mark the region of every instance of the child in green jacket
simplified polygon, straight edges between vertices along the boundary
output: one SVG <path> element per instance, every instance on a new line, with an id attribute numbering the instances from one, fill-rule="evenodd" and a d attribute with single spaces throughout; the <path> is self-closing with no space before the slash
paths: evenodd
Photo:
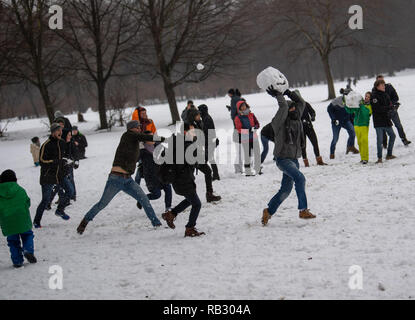
<path id="1" fill-rule="evenodd" d="M 36 263 L 37 261 L 34 255 L 34 237 L 32 229 L 32 223 L 29 210 L 30 204 L 30 199 L 27 195 L 25 190 L 17 184 L 16 174 L 11 170 L 5 170 L 0 177 L 0 225 L 3 235 L 7 237 L 8 246 L 10 247 L 11 257 L 14 267 L 19 268 L 23 266 L 23 255 L 31 263 Z"/>
<path id="2" fill-rule="evenodd" d="M 354 125 L 357 139 L 361 156 L 361 163 L 365 165 L 368 164 L 369 158 L 369 138 L 368 140 L 369 132 L 369 128 L 370 120 L 372 113 L 372 108 L 370 104 L 371 98 L 371 93 L 367 92 L 364 99 L 360 104 L 359 108 L 350 108 L 345 106 L 346 111 L 350 114 L 354 114 Z"/>

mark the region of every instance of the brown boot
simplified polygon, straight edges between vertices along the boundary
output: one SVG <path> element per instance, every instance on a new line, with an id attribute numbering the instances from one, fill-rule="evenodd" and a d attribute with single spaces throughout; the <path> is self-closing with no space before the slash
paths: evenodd
<path id="1" fill-rule="evenodd" d="M 193 227 L 194 228 L 186 228 L 185 235 L 185 237 L 199 237 L 203 235 L 205 235 L 205 233 L 203 232 L 198 232 L 197 229 Z"/>
<path id="2" fill-rule="evenodd" d="M 387 155 L 386 160 L 393 160 L 397 158 L 396 156 L 392 155 L 388 156 Z"/>
<path id="3" fill-rule="evenodd" d="M 169 228 L 174 229 L 176 228 L 174 224 L 174 219 L 175 221 L 176 217 L 171 211 L 169 211 L 163 214 L 162 215 L 162 219 L 165 220 Z"/>
<path id="4" fill-rule="evenodd" d="M 325 163 L 324 162 L 321 156 L 316 158 L 317 161 L 317 165 L 320 166 L 325 166 L 329 165 Z"/>
<path id="5" fill-rule="evenodd" d="M 380 157 L 376 163 L 377 164 L 382 164 L 383 162 L 382 157 L 381 159 Z"/>
<path id="6" fill-rule="evenodd" d="M 350 152 L 354 154 L 358 154 L 360 153 L 358 149 L 356 149 L 353 145 L 352 147 L 348 147 L 347 150 L 346 154 L 349 154 Z"/>
<path id="7" fill-rule="evenodd" d="M 77 229 L 77 233 L 80 235 L 82 235 L 84 232 L 89 222 L 84 218 L 81 222 Z"/>
<path id="8" fill-rule="evenodd" d="M 331 154 L 330 157 L 331 160 L 334 160 L 335 159 L 335 155 L 333 154 Z"/>
<path id="9" fill-rule="evenodd" d="M 207 192 L 206 195 L 206 199 L 208 203 L 217 202 L 221 200 L 222 198 L 219 196 L 214 195 L 213 192 Z"/>
<path id="10" fill-rule="evenodd" d="M 270 214 L 268 209 L 264 209 L 263 213 L 262 222 L 262 223 L 264 227 L 267 226 L 267 225 L 269 221 L 272 217 Z"/>
<path id="11" fill-rule="evenodd" d="M 304 164 L 306 168 L 310 167 L 309 160 L 307 159 L 302 160 L 304 161 Z"/>
<path id="12" fill-rule="evenodd" d="M 302 219 L 314 219 L 317 217 L 311 213 L 309 209 L 301 211 L 299 216 L 301 220 Z"/>

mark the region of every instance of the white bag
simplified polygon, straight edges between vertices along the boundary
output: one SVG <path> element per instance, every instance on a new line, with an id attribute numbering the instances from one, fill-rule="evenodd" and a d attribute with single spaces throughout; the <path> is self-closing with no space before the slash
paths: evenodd
<path id="1" fill-rule="evenodd" d="M 345 102 L 346 106 L 352 109 L 356 109 L 360 108 L 360 104 L 363 99 L 363 96 L 357 92 L 356 91 L 352 91 L 346 96 L 345 97 Z"/>
<path id="2" fill-rule="evenodd" d="M 257 77 L 257 84 L 261 89 L 266 90 L 271 86 L 273 86 L 275 90 L 276 90 L 282 93 L 289 89 L 289 83 L 287 79 L 284 74 L 283 74 L 278 70 L 272 67 L 268 67 L 260 73 Z"/>

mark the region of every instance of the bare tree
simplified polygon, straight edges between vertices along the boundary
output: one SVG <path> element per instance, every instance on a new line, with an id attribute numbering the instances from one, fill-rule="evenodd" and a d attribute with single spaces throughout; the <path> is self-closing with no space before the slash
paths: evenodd
<path id="1" fill-rule="evenodd" d="M 134 0 L 131 8 L 143 18 L 143 22 L 149 42 L 147 46 L 140 48 L 140 52 L 136 53 L 136 59 L 140 64 L 149 68 L 149 72 L 162 79 L 165 92 L 169 105 L 173 123 L 180 120 L 175 94 L 175 88 L 183 83 L 190 82 L 198 83 L 205 80 L 213 74 L 218 73 L 226 67 L 238 65 L 236 58 L 253 36 L 253 32 L 248 34 L 243 27 L 249 25 L 242 13 L 244 6 L 241 1 L 211 0 Z M 204 66 L 204 70 L 198 70 L 197 66 L 199 63 Z"/>
<path id="2" fill-rule="evenodd" d="M 107 129 L 108 125 L 106 115 L 106 96 L 105 91 L 107 82 L 116 72 L 116 68 L 125 57 L 132 49 L 132 47 L 136 45 L 134 41 L 137 37 L 141 25 L 134 20 L 129 10 L 123 5 L 126 0 L 80 0 L 78 1 L 64 1 L 65 18 L 64 23 L 66 26 L 64 32 L 57 32 L 74 49 L 67 53 L 72 56 L 72 66 L 75 70 L 84 72 L 88 79 L 96 84 L 98 101 L 98 107 L 100 118 L 100 125 L 101 129 Z"/>
<path id="3" fill-rule="evenodd" d="M 6 54 L 6 60 L 9 67 L 8 74 L 9 76 L 27 81 L 37 88 L 42 98 L 45 109 L 50 122 L 54 121 L 54 110 L 53 101 L 50 95 L 50 87 L 63 77 L 65 72 L 59 64 L 60 60 L 60 54 L 63 50 L 63 42 L 59 41 L 48 27 L 49 15 L 49 7 L 50 1 L 46 0 L 15 0 L 5 1 L 1 0 L 2 5 L 5 9 L 7 19 L 15 29 L 8 33 L 9 39 L 9 44 L 14 44 L 6 48 L 0 48 L 0 51 L 10 50 L 10 54 Z"/>
<path id="4" fill-rule="evenodd" d="M 292 58 L 297 59 L 303 53 L 310 49 L 314 51 L 319 57 L 323 66 L 328 86 L 328 98 L 331 99 L 336 97 L 334 85 L 334 80 L 330 63 L 330 57 L 334 51 L 341 48 L 358 47 L 361 43 L 358 39 L 359 32 L 350 28 L 348 22 L 351 16 L 348 14 L 348 10 L 351 5 L 350 1 L 344 0 L 335 1 L 327 0 L 271 0 L 266 2 L 267 9 L 274 24 L 278 26 L 279 33 L 277 39 L 282 43 L 286 42 L 291 44 L 288 54 Z M 367 12 L 374 14 L 377 1 L 370 0 L 360 1 L 360 5 L 364 5 Z"/>

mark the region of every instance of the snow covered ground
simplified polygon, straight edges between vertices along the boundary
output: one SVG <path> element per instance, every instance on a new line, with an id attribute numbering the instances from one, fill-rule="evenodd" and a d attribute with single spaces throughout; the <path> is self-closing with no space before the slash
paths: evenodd
<path id="1" fill-rule="evenodd" d="M 43 229 L 35 231 L 35 244 L 38 263 L 15 271 L 11 266 L 6 239 L 0 236 L 0 299 L 370 299 L 415 299 L 415 167 L 414 146 L 405 148 L 398 138 L 394 153 L 399 159 L 376 166 L 375 130 L 370 128 L 370 166 L 361 167 L 359 156 L 345 155 L 347 133 L 342 131 L 336 159 L 324 168 L 316 167 L 310 143 L 308 151 L 313 167 L 303 170 L 307 178 L 307 191 L 311 209 L 319 217 L 311 222 L 299 220 L 295 192 L 286 202 L 267 228 L 260 226 L 261 215 L 269 200 L 279 189 L 281 174 L 269 156 L 262 176 L 253 178 L 234 176 L 232 164 L 220 165 L 221 181 L 214 184 L 215 191 L 224 198 L 218 205 L 207 204 L 204 197 L 205 189 L 203 175 L 197 177 L 198 188 L 203 204 L 197 227 L 208 235 L 197 240 L 183 237 L 188 214 L 184 213 L 177 219 L 176 230 L 164 229 L 154 230 L 143 212 L 137 210 L 134 200 L 121 193 L 88 227 L 84 236 L 77 236 L 76 228 L 83 216 L 100 198 L 112 163 L 116 147 L 123 130 L 119 128 L 112 132 L 95 132 L 99 116 L 92 112 L 85 115 L 88 122 L 78 126 L 87 136 L 90 147 L 76 174 L 78 201 L 66 210 L 72 219 L 67 223 L 55 217 L 52 211 L 44 212 Z M 17 172 L 19 182 L 27 191 L 32 201 L 31 213 L 33 217 L 41 197 L 38 168 L 34 168 L 29 150 L 30 138 L 36 135 L 46 139 L 47 129 L 39 120 L 28 120 L 10 124 L 8 140 L 0 142 L 0 167 L 2 171 L 9 168 Z M 326 111 L 327 86 L 319 85 L 301 89 L 302 95 L 315 107 L 317 114 L 316 128 L 323 157 L 328 161 L 331 132 L 330 120 Z M 415 139 L 415 93 L 413 89 L 415 71 L 405 71 L 388 80 L 397 88 L 402 104 L 400 114 L 409 139 Z M 264 93 L 245 96 L 262 125 L 267 125 L 277 110 L 276 101 Z M 226 129 L 232 126 L 227 109 L 228 97 L 194 102 L 207 104 L 218 128 Z M 171 118 L 166 105 L 148 107 L 148 113 L 159 128 L 166 128 Z M 60 265 L 63 271 L 63 290 L 49 290 L 49 267 Z M 363 270 L 363 290 L 351 290 L 348 285 L 350 277 L 349 268 L 358 264 Z M 360 81 L 357 88 L 362 94 L 372 88 L 374 79 Z M 152 203 L 159 218 L 164 208 L 163 199 Z M 68 117 L 76 125 L 75 116 Z M 174 196 L 174 204 L 182 200 Z"/>

